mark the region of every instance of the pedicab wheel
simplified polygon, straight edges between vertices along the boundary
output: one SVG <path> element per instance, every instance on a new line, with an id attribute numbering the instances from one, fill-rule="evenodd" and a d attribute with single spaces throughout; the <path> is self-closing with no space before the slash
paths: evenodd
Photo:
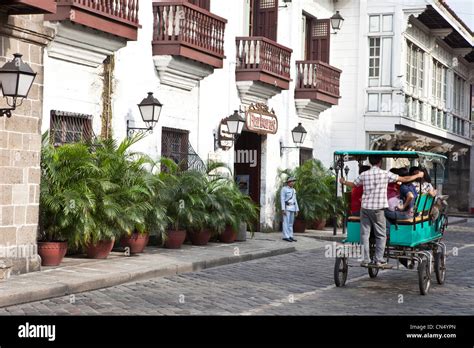
<path id="1" fill-rule="evenodd" d="M 431 282 L 431 278 L 430 265 L 427 259 L 424 258 L 419 264 L 418 267 L 419 284 L 420 294 L 424 295 L 428 294 Z"/>
<path id="2" fill-rule="evenodd" d="M 348 265 L 347 258 L 337 257 L 335 263 L 334 271 L 334 275 L 335 285 L 338 287 L 344 286 L 346 282 L 347 278 L 348 270 Z"/>
<path id="3" fill-rule="evenodd" d="M 435 253 L 434 256 L 434 266 L 436 277 L 438 284 L 444 284 L 445 280 L 446 270 L 446 257 L 445 253 L 443 249 L 441 249 L 441 251 Z"/>
<path id="4" fill-rule="evenodd" d="M 376 278 L 379 272 L 379 268 L 371 267 L 370 268 L 369 266 L 368 271 L 370 278 Z"/>

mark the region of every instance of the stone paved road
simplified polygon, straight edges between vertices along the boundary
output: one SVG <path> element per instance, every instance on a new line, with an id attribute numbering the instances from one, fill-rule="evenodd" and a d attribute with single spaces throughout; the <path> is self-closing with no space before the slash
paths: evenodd
<path id="1" fill-rule="evenodd" d="M 324 244 L 318 249 L 300 251 L 290 254 L 209 269 L 198 272 L 137 282 L 75 295 L 75 302 L 71 303 L 71 297 L 64 297 L 0 309 L 0 315 L 144 315 L 236 315 L 240 314 L 279 315 L 371 315 L 383 314 L 430 315 L 474 315 L 474 227 L 474 219 L 466 224 L 451 226 L 447 235 L 448 251 L 457 246 L 458 256 L 449 256 L 446 284 L 442 286 L 438 285 L 433 274 L 430 292 L 427 297 L 419 295 L 417 275 L 416 271 L 400 270 L 383 271 L 376 279 L 370 279 L 365 269 L 354 267 L 349 269 L 348 284 L 343 288 L 335 288 L 333 280 L 334 259 L 324 257 Z"/>

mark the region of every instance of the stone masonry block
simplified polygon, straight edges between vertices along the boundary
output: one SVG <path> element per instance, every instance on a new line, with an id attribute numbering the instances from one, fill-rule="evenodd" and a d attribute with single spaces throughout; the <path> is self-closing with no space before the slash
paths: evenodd
<path id="1" fill-rule="evenodd" d="M 38 229 L 37 225 L 24 225 L 19 228 L 17 232 L 17 244 L 20 245 L 31 245 L 36 244 L 37 238 L 37 229 Z"/>
<path id="2" fill-rule="evenodd" d="M 3 149 L 0 149 L 0 167 L 6 167 L 10 166 L 11 162 L 11 151 Z"/>
<path id="3" fill-rule="evenodd" d="M 23 148 L 23 136 L 21 133 L 11 132 L 8 135 L 8 148 L 12 150 L 21 149 Z"/>
<path id="4" fill-rule="evenodd" d="M 29 185 L 29 198 L 28 202 L 29 204 L 33 204 L 36 203 L 35 200 L 35 185 Z"/>
<path id="5" fill-rule="evenodd" d="M 0 226 L 12 226 L 13 224 L 14 211 L 14 207 L 12 206 L 4 206 L 2 207 L 1 208 L 1 215 Z M 1 236 L 0 239 L 1 241 Z"/>
<path id="6" fill-rule="evenodd" d="M 2 178 L 2 184 L 19 184 L 23 182 L 23 171 L 21 168 L 5 167 L 0 167 L 0 178 Z"/>
<path id="7" fill-rule="evenodd" d="M 10 226 L 6 227 L 0 226 L 0 246 L 15 245 L 16 245 L 16 236 L 17 228 L 15 227 Z"/>
<path id="8" fill-rule="evenodd" d="M 26 220 L 26 206 L 15 206 L 14 209 L 14 225 L 21 226 L 22 226 L 25 224 Z"/>
<path id="9" fill-rule="evenodd" d="M 0 130 L 0 145 L 0 149 L 6 149 L 8 145 L 8 132 Z M 3 117 L 1 120 L 0 118 L 0 129 L 2 129 L 1 126 L 1 125 L 4 121 Z"/>
<path id="10" fill-rule="evenodd" d="M 8 205 L 12 204 L 12 186 L 10 185 L 0 185 L 0 205 Z"/>
<path id="11" fill-rule="evenodd" d="M 13 185 L 12 192 L 12 200 L 14 205 L 24 205 L 28 204 L 29 193 L 29 189 L 27 184 L 23 184 L 19 185 Z"/>
<path id="12" fill-rule="evenodd" d="M 38 168 L 29 168 L 28 171 L 28 183 L 31 184 L 39 184 L 40 182 L 41 174 L 41 170 Z"/>
<path id="13" fill-rule="evenodd" d="M 39 218 L 39 205 L 28 205 L 26 209 L 26 224 L 38 224 Z"/>
<path id="14" fill-rule="evenodd" d="M 36 118 L 21 116 L 20 112 L 16 112 L 18 110 L 15 110 L 15 116 L 8 119 L 5 125 L 6 130 L 22 133 L 28 133 L 39 134 L 38 125 L 38 119 Z M 30 104 L 32 102 L 25 100 L 26 104 Z M 32 106 L 30 105 L 30 110 Z"/>

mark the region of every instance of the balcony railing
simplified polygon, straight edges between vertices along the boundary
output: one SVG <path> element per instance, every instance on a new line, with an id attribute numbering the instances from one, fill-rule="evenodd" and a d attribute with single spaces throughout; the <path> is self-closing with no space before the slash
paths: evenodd
<path id="1" fill-rule="evenodd" d="M 236 75 L 237 81 L 256 80 L 285 89 L 289 89 L 290 73 L 290 63 L 292 50 L 273 41 L 264 37 L 236 37 L 237 52 L 236 61 Z"/>
<path id="2" fill-rule="evenodd" d="M 340 90 L 339 92 L 341 70 L 321 61 L 296 61 L 297 72 L 297 76 L 295 92 L 295 99 L 312 99 L 321 101 L 336 105 L 340 96 Z"/>
<path id="3" fill-rule="evenodd" d="M 26 14 L 56 13 L 56 4 L 55 0 L 3 0 L 0 5 L 5 8 L 7 13 L 11 15 Z"/>
<path id="4" fill-rule="evenodd" d="M 137 30 L 139 26 L 138 12 L 139 8 L 139 0 L 56 0 L 57 6 L 57 13 L 45 17 L 46 20 L 68 20 L 95 29 L 131 40 L 137 40 Z"/>
<path id="5" fill-rule="evenodd" d="M 224 52 L 224 33 L 227 20 L 213 14 L 206 10 L 182 0 L 181 1 L 165 2 L 157 2 L 153 3 L 154 28 L 153 33 L 153 55 L 167 55 L 182 56 L 211 66 L 215 68 L 220 68 L 223 66 Z"/>

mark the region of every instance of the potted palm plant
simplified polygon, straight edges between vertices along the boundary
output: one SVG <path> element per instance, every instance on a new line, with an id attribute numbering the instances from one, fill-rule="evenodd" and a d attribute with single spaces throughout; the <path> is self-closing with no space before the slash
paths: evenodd
<path id="1" fill-rule="evenodd" d="M 143 155 L 129 151 L 130 147 L 142 138 L 138 136 L 129 139 L 125 139 L 119 144 L 110 139 L 100 141 L 93 146 L 92 155 L 100 173 L 94 179 L 92 188 L 93 204 L 83 211 L 83 231 L 74 241 L 86 247 L 88 256 L 92 258 L 106 258 L 112 249 L 115 241 L 124 235 L 134 233 L 137 226 L 144 226 L 146 214 L 152 208 L 149 200 L 152 192 L 151 181 L 144 168 L 147 160 Z"/>
<path id="2" fill-rule="evenodd" d="M 324 214 L 330 193 L 328 186 L 323 182 L 327 174 L 327 170 L 322 165 L 320 161 L 312 159 L 307 161 L 302 165 L 292 170 L 288 169 L 279 171 L 279 176 L 280 180 L 279 187 L 275 201 L 276 205 L 277 211 L 281 211 L 280 200 L 280 191 L 288 176 L 293 176 L 297 179 L 294 186 L 297 193 L 297 197 L 298 205 L 300 210 L 298 216 L 295 220 L 294 228 L 294 232 L 304 232 L 308 224 L 312 223 L 317 219 L 324 216 Z"/>
<path id="3" fill-rule="evenodd" d="M 45 132 L 43 139 L 41 158 L 40 212 L 38 252 L 42 260 L 42 266 L 55 266 L 60 264 L 67 251 L 67 239 L 72 239 L 82 231 L 82 212 L 93 204 L 92 193 L 93 181 L 90 179 L 98 175 L 99 171 L 93 160 L 88 147 L 84 144 L 71 144 L 55 147 L 50 144 L 49 138 Z"/>
<path id="4" fill-rule="evenodd" d="M 160 162 L 162 169 L 158 175 L 163 184 L 163 201 L 169 221 L 168 230 L 167 228 L 163 242 L 166 248 L 176 249 L 181 247 L 186 237 L 186 228 L 192 229 L 195 226 L 199 226 L 203 224 L 204 218 L 205 203 L 199 191 L 196 187 L 201 187 L 202 183 L 201 173 L 194 171 L 182 171 L 179 167 L 173 160 L 166 158 L 162 158 Z"/>

